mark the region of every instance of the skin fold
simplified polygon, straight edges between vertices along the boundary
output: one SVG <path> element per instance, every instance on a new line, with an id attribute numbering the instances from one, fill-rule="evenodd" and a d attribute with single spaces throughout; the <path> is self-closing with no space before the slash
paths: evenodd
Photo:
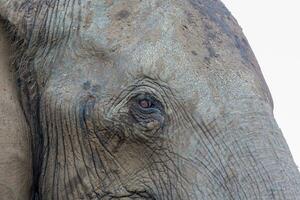
<path id="1" fill-rule="evenodd" d="M 0 13 L 5 22 L 15 53 L 13 59 L 22 107 L 32 135 L 32 178 L 31 193 L 32 199 L 104 199 L 123 199 L 187 200 L 212 199 L 220 200 L 235 199 L 300 199 L 300 176 L 285 140 L 274 118 L 272 98 L 251 48 L 236 21 L 219 0 L 94 0 L 28 0 L 0 0 Z"/>

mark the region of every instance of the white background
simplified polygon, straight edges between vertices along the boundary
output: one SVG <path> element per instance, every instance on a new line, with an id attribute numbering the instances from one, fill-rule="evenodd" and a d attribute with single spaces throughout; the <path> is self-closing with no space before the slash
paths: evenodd
<path id="1" fill-rule="evenodd" d="M 257 58 L 273 97 L 275 107 L 274 110 L 275 117 L 288 143 L 296 163 L 300 168 L 300 77 L 300 0 L 246 0 L 223 0 L 223 2 L 240 24 Z"/>

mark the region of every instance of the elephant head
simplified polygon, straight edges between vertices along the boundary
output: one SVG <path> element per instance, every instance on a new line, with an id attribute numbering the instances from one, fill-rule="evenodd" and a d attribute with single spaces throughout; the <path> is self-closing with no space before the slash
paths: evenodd
<path id="1" fill-rule="evenodd" d="M 257 62 L 238 24 L 219 0 L 97 0 L 93 1 L 87 0 L 0 0 L 0 13 L 8 23 L 8 29 L 12 34 L 11 40 L 15 45 L 16 55 L 13 63 L 17 69 L 17 75 L 22 105 L 33 136 L 33 199 L 158 199 L 164 200 L 228 199 L 299 199 L 300 176 L 284 138 L 274 119 L 272 99 Z"/>

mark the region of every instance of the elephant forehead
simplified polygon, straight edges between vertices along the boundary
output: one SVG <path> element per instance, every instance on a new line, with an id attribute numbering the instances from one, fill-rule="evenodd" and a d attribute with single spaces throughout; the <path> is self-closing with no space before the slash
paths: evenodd
<path id="1" fill-rule="evenodd" d="M 184 11 L 174 4 L 170 4 L 170 1 L 149 1 L 153 3 L 142 1 L 129 1 L 125 3 L 121 1 L 118 1 L 106 9 L 103 9 L 103 7 L 99 6 L 99 2 L 93 2 L 97 5 L 92 5 L 90 6 L 92 10 L 86 9 L 86 13 L 82 24 L 81 37 L 84 40 L 91 40 L 101 48 L 110 49 L 119 52 L 129 52 L 128 54 L 134 53 L 134 57 L 149 57 L 153 61 L 171 51 L 175 52 L 179 50 L 183 44 L 178 35 L 178 28 L 184 19 Z M 144 64 L 147 65 L 148 61 L 144 60 Z"/>
<path id="2" fill-rule="evenodd" d="M 124 71 L 134 75 L 138 70 L 147 75 L 152 75 L 166 80 L 181 91 L 199 90 L 207 78 L 213 85 L 220 84 L 216 88 L 225 90 L 232 90 L 226 87 L 230 81 L 231 77 L 239 77 L 242 73 L 242 79 L 254 88 L 266 101 L 271 102 L 271 98 L 257 63 L 238 25 L 225 8 L 221 6 L 219 1 L 191 1 L 168 0 L 164 1 L 155 0 L 145 1 L 131 0 L 127 1 L 109 0 L 101 0 L 97 1 L 75 1 L 71 4 L 65 4 L 57 2 L 50 5 L 39 3 L 35 19 L 27 18 L 29 25 L 34 24 L 30 42 L 44 37 L 52 40 L 42 40 L 53 46 L 66 39 L 72 39 L 80 41 L 82 49 L 79 54 L 89 53 L 113 61 L 113 67 L 119 69 L 115 71 L 124 75 Z M 90 56 L 86 57 L 82 55 L 75 60 L 91 60 Z M 216 77 L 227 81 L 219 82 L 212 80 Z M 49 29 L 46 35 L 39 35 L 44 33 L 45 28 Z M 43 75 L 45 71 L 41 70 L 39 74 Z M 45 14 L 49 14 L 48 18 L 44 18 Z M 31 24 L 30 19 L 37 22 Z M 49 15 L 53 10 L 55 15 Z M 45 21 L 40 23 L 38 19 Z M 52 41 L 56 42 L 52 45 Z"/>
<path id="3" fill-rule="evenodd" d="M 198 10 L 203 10 L 186 1 L 176 1 L 172 0 L 162 1 L 138 1 L 133 0 L 125 2 L 121 1 L 95 1 L 82 7 L 82 18 L 80 34 L 82 40 L 87 41 L 96 45 L 95 49 L 105 49 L 129 54 L 127 56 L 133 55 L 136 59 L 143 60 L 143 65 L 153 65 L 153 62 L 167 55 L 170 59 L 176 59 L 176 53 L 181 60 L 194 59 L 197 63 L 198 68 L 206 64 L 212 67 L 216 65 L 232 65 L 235 60 L 241 61 L 241 56 L 240 49 L 236 47 L 231 37 L 242 37 L 241 33 L 237 31 L 235 36 L 229 33 L 229 25 L 223 27 L 217 20 L 213 20 L 207 17 L 206 14 L 199 13 Z M 218 58 L 220 63 L 212 63 Z M 236 62 L 235 65 L 241 65 L 241 63 Z"/>
<path id="4" fill-rule="evenodd" d="M 255 87 L 261 97 L 269 99 L 268 92 L 260 72 L 255 68 L 259 68 L 248 44 L 241 45 L 240 41 L 246 41 L 236 22 L 225 8 L 219 6 L 215 17 L 208 10 L 208 6 L 195 1 L 177 1 L 173 0 L 161 1 L 143 1 L 132 0 L 128 1 L 95 1 L 87 3 L 82 10 L 83 15 L 80 34 L 81 40 L 89 46 L 94 46 L 88 50 L 102 49 L 118 63 L 121 71 L 129 71 L 131 75 L 141 71 L 148 75 L 154 74 L 169 82 L 173 82 L 176 87 L 180 87 L 198 90 L 204 86 L 205 79 L 213 79 L 211 84 L 220 84 L 214 88 L 232 91 L 237 94 L 241 88 L 246 91 L 242 86 L 241 82 L 248 82 L 246 89 Z M 226 87 L 235 81 L 241 87 L 231 86 L 236 89 Z M 221 19 L 219 14 L 223 14 L 228 19 Z M 219 83 L 216 78 L 221 80 Z"/>
<path id="5" fill-rule="evenodd" d="M 82 43 L 82 47 L 88 51 L 95 51 L 103 50 L 110 57 L 127 67 L 126 69 L 138 70 L 146 72 L 151 72 L 155 71 L 163 76 L 167 74 L 177 73 L 182 70 L 186 71 L 204 68 L 208 63 L 204 60 L 208 58 L 211 50 L 205 44 L 205 33 L 200 20 L 192 20 L 193 16 L 199 18 L 198 14 L 192 9 L 187 13 L 191 5 L 184 5 L 178 1 L 129 1 L 125 3 L 122 1 L 106 1 L 106 3 L 94 2 L 84 9 L 83 20 L 81 27 L 80 35 Z M 107 6 L 104 10 L 103 5 Z"/>

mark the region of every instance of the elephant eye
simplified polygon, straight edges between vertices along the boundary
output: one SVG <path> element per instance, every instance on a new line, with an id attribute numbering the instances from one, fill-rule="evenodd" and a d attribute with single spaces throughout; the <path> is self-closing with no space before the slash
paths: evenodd
<path id="1" fill-rule="evenodd" d="M 154 104 L 150 101 L 152 100 L 147 99 L 143 99 L 139 101 L 139 104 L 142 108 L 147 109 L 145 108 L 149 108 Z"/>
<path id="2" fill-rule="evenodd" d="M 134 109 L 138 109 L 142 111 L 140 112 L 145 112 L 145 113 L 149 112 L 153 112 L 158 111 L 156 112 L 161 112 L 164 110 L 162 105 L 160 101 L 155 98 L 155 97 L 150 94 L 146 93 L 147 94 L 140 94 L 134 97 L 134 103 L 136 108 Z"/>
<path id="3" fill-rule="evenodd" d="M 163 125 L 165 117 L 165 113 L 163 105 L 159 100 L 152 95 L 148 93 L 142 93 L 144 94 L 139 94 L 133 97 L 130 102 L 129 107 L 129 109 L 130 113 L 134 120 L 142 126 L 148 129 L 152 129 L 156 127 L 160 127 Z"/>

